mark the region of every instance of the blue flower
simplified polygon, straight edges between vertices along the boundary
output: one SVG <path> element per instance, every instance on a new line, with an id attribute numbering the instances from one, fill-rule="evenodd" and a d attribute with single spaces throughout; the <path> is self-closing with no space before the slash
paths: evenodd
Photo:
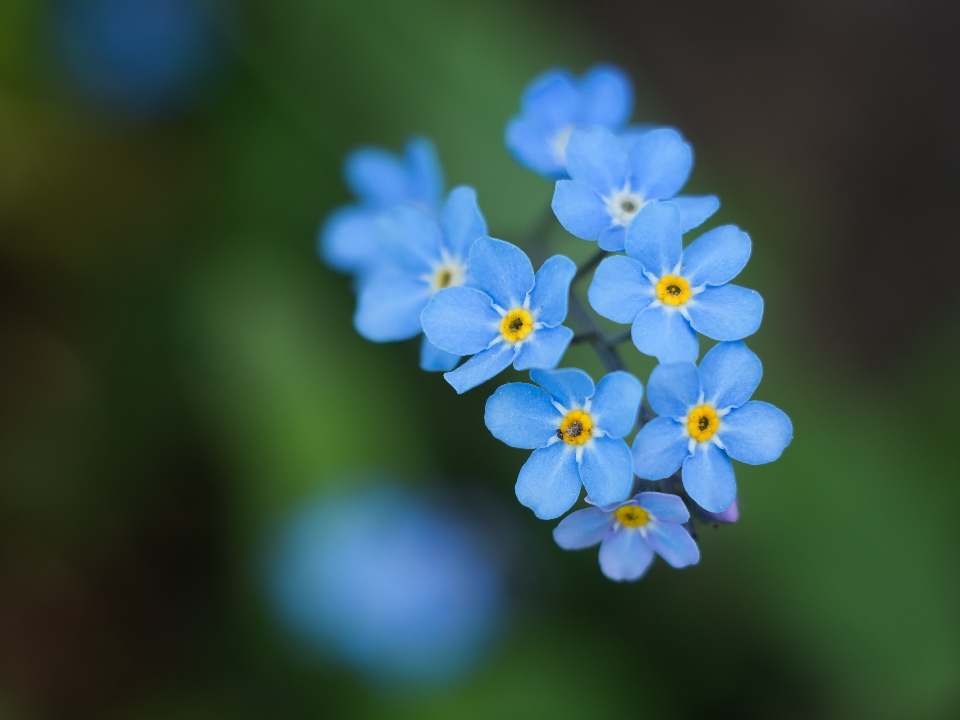
<path id="1" fill-rule="evenodd" d="M 382 212 L 401 204 L 409 205 L 435 218 L 439 213 L 443 191 L 443 177 L 435 149 L 430 141 L 420 136 L 407 141 L 402 158 L 377 147 L 362 147 L 349 154 L 344 164 L 344 181 L 357 198 L 357 203 L 340 207 L 329 215 L 321 226 L 319 236 L 319 251 L 325 262 L 337 270 L 362 277 L 379 265 L 380 257 L 376 241 L 376 218 Z"/>
<path id="2" fill-rule="evenodd" d="M 461 185 L 451 191 L 440 214 L 439 222 L 423 211 L 407 205 L 399 205 L 379 216 L 374 222 L 373 240 L 381 260 L 360 285 L 354 323 L 357 330 L 363 337 L 376 342 L 389 342 L 412 338 L 421 333 L 420 316 L 432 296 L 441 289 L 462 286 L 468 279 L 468 253 L 474 241 L 487 233 L 486 221 L 478 208 L 475 189 Z M 460 356 L 442 351 L 424 338 L 421 345 L 421 367 L 426 370 L 447 371 L 456 366 Z"/>
<path id="3" fill-rule="evenodd" d="M 731 458 L 753 465 L 768 463 L 777 459 L 792 439 L 792 423 L 782 411 L 767 403 L 749 400 L 762 376 L 761 360 L 741 342 L 718 343 L 705 355 L 698 368 L 692 363 L 658 365 L 651 375 L 648 385 L 648 399 L 652 408 L 660 416 L 646 424 L 636 436 L 632 447 L 634 470 L 639 477 L 654 480 L 668 477 L 682 467 L 682 485 L 692 500 L 709 513 L 723 513 L 735 502 L 737 491 Z"/>
<path id="4" fill-rule="evenodd" d="M 607 506 L 586 508 L 572 513 L 563 519 L 553 532 L 554 539 L 561 548 L 569 550 L 582 549 L 600 543 L 599 560 L 602 572 L 609 578 L 616 581 L 636 580 L 643 576 L 653 561 L 654 553 L 658 554 L 672 566 L 678 568 L 696 564 L 700 558 L 699 548 L 682 524 L 689 520 L 689 513 L 683 501 L 677 495 L 655 492 L 641 492 L 629 500 Z"/>
<path id="5" fill-rule="evenodd" d="M 469 270 L 472 287 L 454 287 L 441 290 L 434 295 L 420 316 L 425 335 L 437 348 L 456 355 L 474 355 L 471 359 L 444 377 L 460 394 L 493 377 L 512 364 L 518 370 L 555 367 L 562 357 L 574 333 L 561 324 L 566 318 L 569 288 L 576 271 L 575 263 L 560 254 L 549 258 L 535 275 L 531 263 L 524 252 L 510 243 L 483 236 L 474 242 L 469 253 Z"/>
<path id="6" fill-rule="evenodd" d="M 526 383 L 511 383 L 500 387 L 486 402 L 485 423 L 493 435 L 511 447 L 535 450 L 521 469 L 516 485 L 516 494 L 520 502 L 542 519 L 558 518 L 578 500 L 582 484 L 596 504 L 608 504 L 625 500 L 632 489 L 633 477 L 631 455 L 623 437 L 633 429 L 642 397 L 642 385 L 633 375 L 620 371 L 607 374 L 596 387 L 586 373 L 579 369 L 532 370 L 530 376 L 540 387 Z"/>
<path id="7" fill-rule="evenodd" d="M 516 160 L 525 167 L 549 179 L 567 178 L 566 161 L 566 146 L 573 130 L 581 126 L 599 125 L 615 132 L 621 129 L 632 113 L 633 103 L 633 91 L 631 81 L 621 69 L 607 65 L 596 65 L 579 80 L 563 69 L 550 70 L 537 77 L 525 88 L 521 101 L 521 113 L 510 120 L 505 131 L 505 144 Z"/>
<path id="8" fill-rule="evenodd" d="M 505 597 L 503 571 L 496 557 L 487 551 L 490 541 L 455 516 L 408 491 L 389 487 L 376 487 L 357 492 L 326 497 L 298 509 L 285 523 L 268 556 L 267 588 L 273 610 L 287 630 L 308 646 L 328 658 L 375 679 L 395 683 L 434 683 L 452 680 L 471 668 L 489 645 L 501 622 Z"/>
<path id="9" fill-rule="evenodd" d="M 758 292 L 727 283 L 743 269 L 751 253 L 751 242 L 748 235 L 730 224 L 709 231 L 682 249 L 682 212 L 674 202 L 647 205 L 626 232 L 626 255 L 607 258 L 598 267 L 588 291 L 589 302 L 599 314 L 616 322 L 632 324 L 632 339 L 642 353 L 655 356 L 661 363 L 695 362 L 700 352 L 696 332 L 720 341 L 739 340 L 756 332 L 762 320 L 763 302 Z"/>
<path id="10" fill-rule="evenodd" d="M 626 229 L 643 220 L 637 216 L 644 207 L 666 199 L 674 199 L 680 211 L 680 227 L 682 233 L 700 225 L 717 210 L 720 201 L 714 196 L 675 196 L 687 181 L 693 165 L 692 149 L 677 131 L 669 128 L 653 129 L 635 138 L 621 140 L 604 127 L 574 130 L 567 145 L 566 162 L 571 179 L 557 181 L 552 206 L 556 217 L 571 234 L 586 240 L 597 240 L 600 248 L 609 251 L 621 251 L 624 247 Z"/>

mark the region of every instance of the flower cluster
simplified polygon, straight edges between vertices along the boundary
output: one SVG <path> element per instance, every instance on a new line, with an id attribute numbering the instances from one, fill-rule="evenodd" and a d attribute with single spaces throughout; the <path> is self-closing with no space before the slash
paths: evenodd
<path id="1" fill-rule="evenodd" d="M 708 221 L 721 204 L 716 197 L 679 195 L 694 166 L 691 146 L 675 128 L 627 124 L 633 108 L 632 84 L 620 69 L 598 65 L 580 78 L 558 69 L 536 78 L 523 93 L 520 114 L 507 123 L 504 143 L 519 163 L 556 183 L 551 207 L 559 223 L 574 236 L 597 243 L 597 255 L 580 268 L 562 254 L 548 258 L 537 271 L 521 247 L 489 236 L 473 187 L 456 187 L 443 200 L 441 171 L 432 144 L 421 138 L 410 140 L 401 158 L 379 149 L 361 148 L 347 158 L 344 176 L 359 202 L 333 212 L 321 228 L 320 254 L 332 267 L 352 275 L 358 299 L 354 323 L 360 335 L 379 343 L 421 336 L 421 368 L 440 372 L 458 393 L 469 391 L 510 367 L 529 371 L 530 381 L 502 384 L 486 402 L 485 423 L 492 434 L 507 445 L 532 451 L 516 479 L 516 497 L 540 519 L 557 519 L 577 504 L 585 487 L 588 508 L 572 512 L 555 528 L 554 539 L 565 550 L 600 544 L 600 569 L 612 580 L 635 580 L 644 574 L 656 553 L 677 569 L 699 561 L 694 522 L 734 522 L 740 517 L 732 459 L 752 465 L 775 461 L 792 439 L 791 420 L 775 406 L 750 399 L 762 376 L 760 360 L 742 341 L 760 328 L 764 302 L 757 292 L 731 283 L 750 259 L 751 238 L 733 224 L 712 228 L 684 246 L 684 234 Z M 557 368 L 571 342 L 590 342 L 608 373 L 596 383 L 583 369 Z M 617 346 L 630 340 L 638 351 L 658 360 L 646 387 L 626 370 Z M 610 337 L 571 286 L 596 266 L 586 297 L 597 315 L 631 327 L 621 335 Z M 700 360 L 700 335 L 717 342 Z M 578 336 L 564 324 L 574 304 Z"/>

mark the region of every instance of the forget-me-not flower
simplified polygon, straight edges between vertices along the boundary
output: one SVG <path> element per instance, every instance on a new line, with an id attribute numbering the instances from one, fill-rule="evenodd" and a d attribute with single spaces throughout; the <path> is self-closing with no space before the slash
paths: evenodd
<path id="1" fill-rule="evenodd" d="M 566 146 L 574 128 L 595 125 L 602 126 L 617 133 L 630 117 L 633 107 L 633 88 L 629 78 L 621 69 L 608 65 L 597 65 L 578 79 L 565 69 L 555 69 L 543 73 L 528 84 L 521 98 L 521 113 L 509 121 L 505 131 L 505 144 L 517 161 L 525 167 L 549 179 L 567 178 L 566 161 Z"/>
<path id="2" fill-rule="evenodd" d="M 677 131 L 669 128 L 657 128 L 628 141 L 620 139 L 602 126 L 574 130 L 567 146 L 566 161 L 570 179 L 557 181 L 552 202 L 554 213 L 562 225 L 572 234 L 586 240 L 597 240 L 601 249 L 617 252 L 624 249 L 626 229 L 644 220 L 638 215 L 644 207 L 665 199 L 673 199 L 680 211 L 681 232 L 697 227 L 717 210 L 720 201 L 714 196 L 676 196 L 688 179 L 693 163 L 692 148 Z"/>
<path id="3" fill-rule="evenodd" d="M 505 601 L 504 572 L 497 557 L 489 551 L 490 539 L 458 517 L 408 490 L 387 485 L 323 497 L 297 510 L 284 524 L 268 555 L 267 591 L 277 618 L 300 642 L 328 658 L 376 680 L 410 684 L 437 683 L 455 679 L 475 663 L 498 632 Z"/>
<path id="4" fill-rule="evenodd" d="M 634 426 L 642 397 L 642 385 L 633 375 L 620 371 L 607 374 L 595 387 L 589 375 L 578 369 L 565 368 L 557 370 L 532 370 L 530 376 L 540 387 L 527 383 L 511 383 L 500 387 L 486 402 L 485 423 L 493 435 L 511 447 L 535 450 L 521 469 L 516 485 L 516 494 L 520 502 L 542 519 L 558 518 L 578 500 L 582 484 L 594 502 L 601 505 L 625 500 L 631 491 L 633 480 L 631 456 L 624 438 Z"/>
<path id="5" fill-rule="evenodd" d="M 357 198 L 356 204 L 346 205 L 332 212 L 321 226 L 319 236 L 319 251 L 325 262 L 336 270 L 362 277 L 378 266 L 381 258 L 376 241 L 376 219 L 379 214 L 401 204 L 408 205 L 435 217 L 440 213 L 444 185 L 442 172 L 433 143 L 422 137 L 414 137 L 407 142 L 402 157 L 378 147 L 362 147 L 351 152 L 346 158 L 343 170 L 345 183 Z"/>
<path id="6" fill-rule="evenodd" d="M 378 266 L 360 286 L 354 322 L 359 334 L 377 343 L 409 339 L 421 333 L 420 315 L 432 296 L 441 289 L 462 286 L 468 278 L 468 254 L 473 241 L 487 233 L 486 222 L 477 204 L 475 189 L 461 185 L 451 191 L 440 214 L 439 222 L 423 211 L 407 205 L 400 205 L 382 214 L 375 222 L 373 236 L 381 259 Z M 447 371 L 456 366 L 460 356 L 439 350 L 424 337 L 421 346 L 421 367 L 426 370 Z"/>
<path id="7" fill-rule="evenodd" d="M 493 377 L 512 364 L 516 370 L 556 367 L 573 337 L 573 331 L 560 324 L 566 319 L 569 288 L 577 268 L 570 259 L 560 254 L 549 258 L 535 275 L 527 255 L 514 244 L 483 236 L 471 245 L 468 262 L 471 286 L 454 287 L 438 290 L 421 314 L 423 331 L 430 342 L 442 350 L 455 355 L 474 355 L 471 359 L 444 377 L 460 394 Z"/>
<path id="8" fill-rule="evenodd" d="M 735 502 L 737 491 L 731 458 L 752 465 L 768 463 L 777 459 L 792 439 L 792 425 L 785 413 L 768 403 L 749 400 L 762 378 L 760 359 L 741 342 L 725 342 L 718 344 L 705 354 L 698 369 L 693 363 L 662 364 L 655 368 L 648 382 L 647 395 L 650 405 L 659 416 L 645 425 L 636 436 L 632 449 L 635 472 L 639 477 L 654 480 L 668 477 L 682 467 L 682 483 L 691 499 L 709 513 L 722 513 Z"/>
<path id="9" fill-rule="evenodd" d="M 662 363 L 695 362 L 700 351 L 696 332 L 719 341 L 739 340 L 756 332 L 762 320 L 763 301 L 758 292 L 727 283 L 743 269 L 750 255 L 751 243 L 749 236 L 734 225 L 725 225 L 706 232 L 684 249 L 682 245 L 682 213 L 674 202 L 663 202 L 646 206 L 626 234 L 626 256 L 607 257 L 599 266 L 589 288 L 588 295 L 592 307 L 601 315 L 616 322 L 632 324 L 632 340 L 641 352 L 654 356 Z"/>
<path id="10" fill-rule="evenodd" d="M 689 520 L 689 513 L 683 501 L 677 495 L 655 492 L 642 492 L 628 500 L 610 505 L 579 510 L 565 517 L 553 531 L 554 539 L 561 548 L 569 550 L 583 549 L 600 543 L 599 560 L 602 572 L 609 578 L 616 581 L 636 580 L 643 576 L 651 564 L 656 552 L 675 569 L 695 564 L 700 560 L 700 554 L 696 543 L 682 524 Z"/>

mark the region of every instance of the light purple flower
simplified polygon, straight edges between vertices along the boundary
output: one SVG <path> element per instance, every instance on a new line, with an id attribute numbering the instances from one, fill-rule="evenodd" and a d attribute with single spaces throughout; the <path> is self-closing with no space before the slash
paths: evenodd
<path id="1" fill-rule="evenodd" d="M 602 572 L 610 579 L 618 581 L 633 581 L 643 576 L 652 562 L 655 552 L 676 569 L 698 563 L 700 554 L 696 543 L 682 524 L 689 520 L 689 513 L 683 501 L 676 495 L 656 492 L 642 492 L 627 501 L 604 506 L 587 508 L 572 513 L 563 519 L 553 532 L 554 540 L 564 549 L 571 550 L 589 547 L 600 543 L 599 560 Z"/>

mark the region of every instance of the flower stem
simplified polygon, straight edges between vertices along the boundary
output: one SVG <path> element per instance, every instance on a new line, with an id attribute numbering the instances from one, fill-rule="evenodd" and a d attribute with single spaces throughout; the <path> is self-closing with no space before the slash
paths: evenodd
<path id="1" fill-rule="evenodd" d="M 604 332 L 581 299 L 571 291 L 569 299 L 569 311 L 572 318 L 579 331 L 580 342 L 589 342 L 607 373 L 625 369 L 625 365 L 617 349 L 616 344 Z"/>

